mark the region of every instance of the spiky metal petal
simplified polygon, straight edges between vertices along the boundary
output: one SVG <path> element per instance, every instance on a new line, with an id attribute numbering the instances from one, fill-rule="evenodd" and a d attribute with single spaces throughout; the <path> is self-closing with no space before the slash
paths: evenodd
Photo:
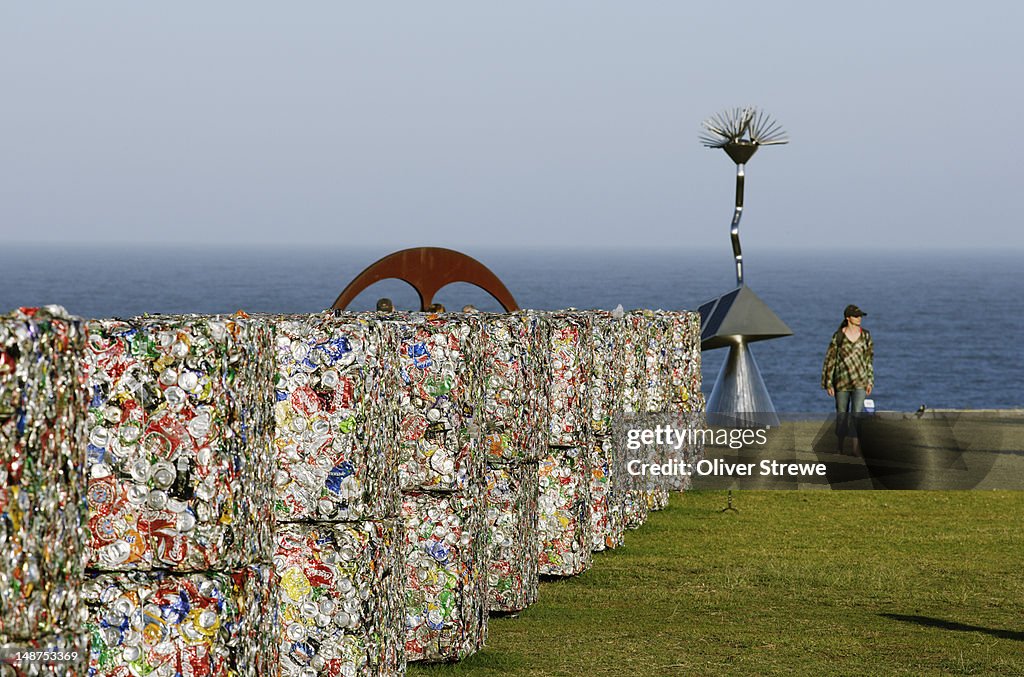
<path id="1" fill-rule="evenodd" d="M 759 146 L 768 145 L 779 145 L 787 143 L 788 139 L 781 126 L 764 113 L 753 107 L 728 109 L 713 116 L 702 123 L 704 130 L 700 135 L 700 140 L 706 147 L 726 149 L 730 144 Z"/>
<path id="2" fill-rule="evenodd" d="M 743 260 L 739 235 L 739 226 L 743 211 L 743 202 L 745 175 L 744 166 L 762 145 L 778 145 L 787 143 L 788 139 L 778 123 L 774 122 L 769 116 L 753 107 L 728 109 L 702 122 L 704 130 L 700 136 L 701 142 L 707 147 L 723 149 L 735 163 L 737 167 L 735 209 L 730 231 L 736 267 L 738 287 L 743 285 Z"/>

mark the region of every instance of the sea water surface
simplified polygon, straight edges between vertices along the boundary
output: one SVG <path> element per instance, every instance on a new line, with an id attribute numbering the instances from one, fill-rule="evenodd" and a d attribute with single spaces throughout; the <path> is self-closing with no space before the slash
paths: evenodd
<path id="1" fill-rule="evenodd" d="M 879 409 L 914 410 L 923 404 L 931 408 L 1016 408 L 1024 406 L 1024 279 L 1019 252 L 748 252 L 744 280 L 791 328 L 794 336 L 752 344 L 752 349 L 779 412 L 828 412 L 833 405 L 819 385 L 824 352 L 846 305 L 853 302 L 869 313 L 863 322 L 874 338 L 876 379 L 874 398 Z M 56 303 L 83 317 L 125 317 L 145 313 L 314 312 L 329 307 L 352 277 L 389 251 L 332 247 L 236 247 L 166 246 L 128 247 L 14 245 L 0 249 L 0 313 L 16 307 Z M 474 250 L 466 251 L 492 268 L 523 308 L 638 308 L 692 309 L 736 286 L 731 253 L 717 250 Z M 382 295 L 392 298 L 400 309 L 417 306 L 416 294 L 403 282 L 385 280 L 362 293 L 351 308 L 368 310 Z M 437 299 L 453 310 L 471 302 L 482 310 L 499 310 L 485 293 L 467 284 L 454 284 L 440 291 Z M 714 350 L 703 354 L 705 391 L 709 394 L 726 351 Z"/>

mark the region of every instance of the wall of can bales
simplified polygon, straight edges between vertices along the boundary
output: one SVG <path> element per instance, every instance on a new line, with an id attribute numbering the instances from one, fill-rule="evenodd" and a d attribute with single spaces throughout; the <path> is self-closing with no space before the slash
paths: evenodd
<path id="1" fill-rule="evenodd" d="M 0 544 L 0 643 L 5 651 L 48 650 L 53 660 L 30 667 L 40 674 L 93 675 L 400 675 L 409 661 L 457 661 L 485 646 L 489 613 L 519 613 L 537 600 L 541 576 L 573 576 L 592 566 L 595 552 L 625 545 L 627 532 L 667 503 L 667 491 L 652 489 L 619 471 L 625 450 L 614 434 L 617 422 L 641 414 L 696 427 L 702 421 L 698 316 L 690 312 L 524 311 L 506 314 L 338 313 L 286 316 L 157 316 L 83 322 L 52 306 L 0 318 Z"/>
<path id="2" fill-rule="evenodd" d="M 88 664 L 89 642 L 82 605 L 86 548 L 85 516 L 87 391 L 84 385 L 85 328 L 80 320 L 67 316 L 63 309 L 54 307 L 39 309 L 23 309 L 0 319 L 0 649 L 5 657 L 27 652 L 53 652 L 62 662 L 57 666 L 39 665 L 39 675 L 84 675 Z"/>
<path id="3" fill-rule="evenodd" d="M 86 424 L 87 512 L 85 607 L 92 644 L 89 660 L 92 675 L 122 676 L 126 665 L 142 672 L 257 675 L 275 671 L 279 660 L 277 601 L 281 582 L 274 568 L 274 384 L 277 373 L 274 329 L 268 323 L 244 317 L 155 316 L 121 320 L 91 320 L 85 361 L 89 402 Z"/>

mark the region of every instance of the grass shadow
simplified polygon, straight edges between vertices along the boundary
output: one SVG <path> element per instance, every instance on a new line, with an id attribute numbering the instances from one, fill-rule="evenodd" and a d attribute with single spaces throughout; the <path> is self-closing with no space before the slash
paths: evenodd
<path id="1" fill-rule="evenodd" d="M 935 618 L 917 615 L 911 615 L 884 613 L 879 615 L 886 618 L 903 622 L 916 624 L 922 626 L 964 632 L 980 632 L 997 638 L 1020 641 L 1024 641 L 1024 632 L 988 628 Z"/>

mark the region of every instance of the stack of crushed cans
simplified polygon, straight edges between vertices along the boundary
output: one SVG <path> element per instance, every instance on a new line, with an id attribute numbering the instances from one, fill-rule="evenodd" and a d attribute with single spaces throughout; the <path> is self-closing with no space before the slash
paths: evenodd
<path id="1" fill-rule="evenodd" d="M 668 367 L 668 321 L 663 311 L 639 310 L 633 313 L 642 316 L 642 321 L 646 323 L 645 342 L 643 346 L 644 367 L 641 383 L 643 401 L 641 411 L 649 421 L 655 422 L 659 421 L 664 422 L 668 409 L 669 394 Z M 647 492 L 648 509 L 652 511 L 661 510 L 668 506 L 669 490 L 663 486 L 651 486 Z M 660 446 L 651 453 L 651 459 L 658 462 L 667 461 L 667 447 Z"/>
<path id="2" fill-rule="evenodd" d="M 540 574 L 559 576 L 576 576 L 590 567 L 592 547 L 590 516 L 590 459 L 592 440 L 590 428 L 591 406 L 589 391 L 593 356 L 591 332 L 592 319 L 590 313 L 570 310 L 548 313 L 549 331 L 549 406 L 550 420 L 547 455 L 539 463 L 538 537 L 540 542 Z"/>
<path id="3" fill-rule="evenodd" d="M 398 342 L 396 327 L 365 315 L 326 314 L 272 318 L 276 335 L 275 451 L 277 462 L 274 509 L 276 521 L 274 564 L 281 583 L 277 601 L 281 676 L 334 675 L 367 676 L 404 674 L 404 561 L 397 466 L 398 458 L 397 380 Z"/>
<path id="4" fill-rule="evenodd" d="M 631 311 L 626 314 L 619 325 L 622 362 L 619 397 L 622 426 L 641 425 L 645 406 L 645 383 L 646 353 L 651 327 L 641 312 Z M 622 504 L 623 526 L 627 529 L 637 529 L 645 523 L 649 512 L 646 483 L 639 477 L 626 474 L 615 488 L 622 490 Z M 617 446 L 621 447 L 625 440 L 619 440 Z"/>
<path id="5" fill-rule="evenodd" d="M 546 324 L 539 313 L 516 313 L 486 316 L 483 363 L 484 397 L 484 446 L 487 464 L 486 488 L 487 504 L 487 524 L 490 530 L 490 551 L 488 577 L 491 611 L 510 613 L 521 611 L 536 601 L 539 586 L 537 525 L 538 521 L 538 458 L 546 453 L 547 389 L 546 361 L 548 356 Z"/>
<path id="6" fill-rule="evenodd" d="M 698 315 L 690 312 L 525 311 L 506 314 L 332 313 L 295 316 L 155 316 L 81 323 L 56 306 L 0 317 L 0 648 L 5 674 L 107 677 L 404 675 L 406 661 L 459 661 L 484 647 L 488 611 L 517 613 L 537 600 L 538 575 L 573 576 L 590 567 L 592 552 L 622 545 L 624 528 L 637 528 L 668 495 L 617 469 L 626 456 L 618 431 L 659 421 L 696 429 L 703 424 Z M 703 454 L 694 444 L 682 450 L 691 463 Z"/>
<path id="7" fill-rule="evenodd" d="M 686 311 L 662 311 L 668 323 L 666 338 L 667 357 L 666 364 L 668 372 L 666 378 L 669 388 L 667 412 L 675 428 L 697 430 L 705 427 L 705 402 L 701 387 L 700 317 L 698 313 Z M 683 461 L 691 466 L 703 457 L 703 437 L 684 444 L 682 449 Z M 689 475 L 683 479 L 687 489 L 689 485 Z"/>
<path id="8" fill-rule="evenodd" d="M 87 402 L 83 382 L 82 358 L 86 339 L 83 324 L 55 305 L 42 308 L 25 308 L 0 318 L 0 653 L 0 674 L 13 675 L 85 676 L 88 665 L 89 641 L 84 629 L 79 600 L 82 592 L 85 464 L 84 436 Z"/>
<path id="9" fill-rule="evenodd" d="M 83 593 L 92 639 L 89 675 L 264 675 L 277 671 L 276 609 L 278 581 L 272 567 L 273 429 L 273 337 L 269 325 L 243 317 L 148 316 L 134 319 L 91 321 L 86 355 L 89 401 L 87 429 L 87 574 Z"/>
<path id="10" fill-rule="evenodd" d="M 621 479 L 614 474 L 621 461 L 616 455 L 622 448 L 613 441 L 613 419 L 618 413 L 624 356 L 621 350 L 621 321 L 608 312 L 593 311 L 590 337 L 593 354 L 592 369 L 589 389 L 590 401 L 590 422 L 593 438 L 590 448 L 590 529 L 593 551 L 619 547 L 623 542 L 624 532 L 623 515 L 624 487 L 620 486 Z"/>
<path id="11" fill-rule="evenodd" d="M 406 567 L 405 611 L 406 615 L 405 649 L 408 661 L 457 661 L 481 649 L 486 639 L 489 600 L 487 586 L 488 534 L 485 518 L 485 463 L 480 427 L 482 402 L 482 319 L 479 314 L 416 314 L 392 314 L 383 319 L 398 329 L 398 368 L 400 393 L 397 399 L 399 423 L 399 479 L 402 497 Z"/>

